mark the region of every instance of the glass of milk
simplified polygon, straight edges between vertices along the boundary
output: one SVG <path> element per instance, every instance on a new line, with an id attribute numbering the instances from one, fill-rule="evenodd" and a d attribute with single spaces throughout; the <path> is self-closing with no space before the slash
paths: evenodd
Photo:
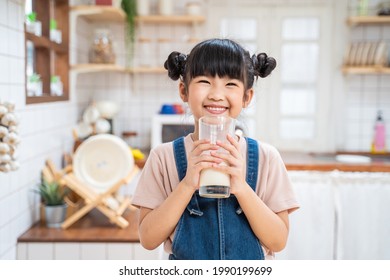
<path id="1" fill-rule="evenodd" d="M 209 139 L 212 144 L 215 144 L 218 140 L 222 142 L 227 142 L 227 135 L 229 134 L 233 137 L 235 128 L 235 119 L 224 116 L 205 116 L 199 119 L 199 139 Z M 210 168 L 201 170 L 200 179 L 199 195 L 203 197 L 216 198 L 226 198 L 230 196 L 230 175 L 224 173 L 212 168 Z M 218 152 L 228 152 L 221 148 Z M 226 164 L 224 161 L 221 165 Z"/>

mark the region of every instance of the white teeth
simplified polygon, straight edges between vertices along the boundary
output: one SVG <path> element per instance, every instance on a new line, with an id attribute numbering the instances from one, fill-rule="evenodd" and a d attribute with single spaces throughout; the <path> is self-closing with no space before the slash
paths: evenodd
<path id="1" fill-rule="evenodd" d="M 224 107 L 206 107 L 206 109 L 214 111 L 224 111 L 227 109 Z"/>

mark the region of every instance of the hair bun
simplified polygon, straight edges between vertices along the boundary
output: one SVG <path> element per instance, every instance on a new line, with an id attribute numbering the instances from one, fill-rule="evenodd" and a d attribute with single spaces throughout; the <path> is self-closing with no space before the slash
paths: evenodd
<path id="1" fill-rule="evenodd" d="M 260 53 L 260 54 L 252 56 L 253 66 L 254 64 L 255 75 L 259 76 L 263 78 L 267 77 L 275 68 L 277 64 L 276 60 L 272 57 L 268 57 L 266 53 Z"/>
<path id="2" fill-rule="evenodd" d="M 164 68 L 168 70 L 168 76 L 173 80 L 177 80 L 184 74 L 186 61 L 188 56 L 184 54 L 179 52 L 172 52 L 168 57 L 164 64 Z"/>

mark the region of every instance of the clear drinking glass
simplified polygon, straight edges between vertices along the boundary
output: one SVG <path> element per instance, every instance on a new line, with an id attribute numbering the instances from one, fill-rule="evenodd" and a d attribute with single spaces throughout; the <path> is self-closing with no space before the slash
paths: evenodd
<path id="1" fill-rule="evenodd" d="M 209 139 L 214 145 L 218 140 L 222 142 L 227 142 L 227 135 L 229 134 L 233 137 L 235 126 L 235 119 L 223 116 L 205 116 L 199 119 L 199 139 Z M 230 175 L 224 173 L 212 168 L 211 168 L 201 170 L 200 179 L 200 184 L 199 195 L 203 197 L 216 198 L 226 198 L 230 196 Z M 217 152 L 224 152 L 222 148 Z M 224 161 L 221 165 L 226 164 Z"/>

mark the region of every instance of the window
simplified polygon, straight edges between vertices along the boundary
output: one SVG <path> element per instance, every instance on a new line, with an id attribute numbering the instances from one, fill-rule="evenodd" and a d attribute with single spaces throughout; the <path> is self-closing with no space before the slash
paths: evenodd
<path id="1" fill-rule="evenodd" d="M 316 81 L 318 80 L 319 52 L 319 22 L 318 18 L 306 17 L 287 17 L 282 20 L 282 32 L 281 61 L 286 63 L 281 63 L 281 73 L 280 108 L 279 136 L 285 140 L 309 140 L 315 137 L 316 124 L 314 119 L 316 110 L 317 98 Z"/>
<path id="2" fill-rule="evenodd" d="M 328 113 L 330 98 L 330 61 L 331 23 L 329 19 L 331 11 L 328 6 L 315 4 L 306 7 L 290 5 L 270 4 L 259 5 L 248 0 L 248 4 L 242 4 L 238 10 L 233 7 L 223 7 L 224 3 L 215 4 L 216 8 L 212 10 L 210 26 L 216 27 L 208 37 L 219 36 L 236 40 L 253 53 L 265 52 L 276 58 L 278 65 L 274 72 L 265 79 L 259 79 L 255 86 L 255 97 L 248 109 L 244 111 L 243 122 L 248 123 L 253 128 L 250 134 L 258 139 L 268 142 L 283 150 L 317 151 L 330 149 L 332 144 Z"/>
<path id="3" fill-rule="evenodd" d="M 26 20 L 25 21 L 25 38 L 26 60 L 26 103 L 29 104 L 47 102 L 61 101 L 69 99 L 69 51 L 68 53 L 69 37 L 68 31 L 69 29 L 69 10 L 68 0 L 50 0 L 46 1 L 30 0 L 26 0 L 25 5 Z"/>

